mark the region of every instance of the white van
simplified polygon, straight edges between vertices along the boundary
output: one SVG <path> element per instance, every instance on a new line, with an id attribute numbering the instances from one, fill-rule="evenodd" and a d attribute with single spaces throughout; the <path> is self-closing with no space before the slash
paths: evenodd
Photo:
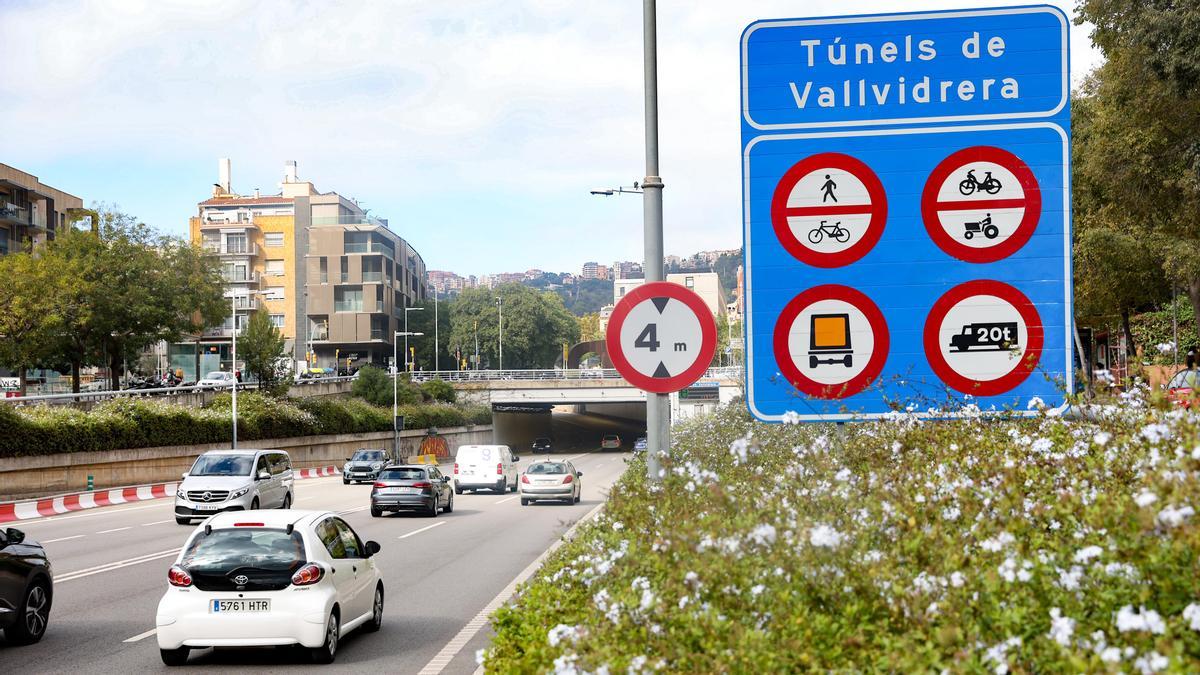
<path id="1" fill-rule="evenodd" d="M 517 468 L 518 456 L 514 455 L 506 445 L 464 445 L 459 447 L 455 459 L 453 474 L 455 493 L 460 495 L 465 490 L 489 489 L 496 492 L 515 491 L 518 486 L 519 475 Z"/>
<path id="2" fill-rule="evenodd" d="M 246 449 L 208 451 L 197 458 L 188 473 L 183 474 L 183 480 L 176 490 L 175 513 L 177 524 L 189 524 L 192 519 L 208 517 L 224 511 L 251 510 L 276 508 L 290 509 L 294 499 L 294 477 L 288 453 L 278 450 Z"/>

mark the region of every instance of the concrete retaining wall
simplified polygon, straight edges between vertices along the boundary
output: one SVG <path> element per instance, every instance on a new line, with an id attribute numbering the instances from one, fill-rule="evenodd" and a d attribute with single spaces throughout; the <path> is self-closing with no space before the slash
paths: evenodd
<path id="1" fill-rule="evenodd" d="M 146 484 L 178 480 L 198 455 L 210 450 L 229 448 L 228 444 L 217 443 L 110 451 L 71 453 L 5 459 L 0 465 L 0 500 L 49 495 L 86 490 L 88 475 L 94 476 L 94 489 Z M 240 443 L 240 447 L 280 449 L 288 452 L 296 469 L 342 464 L 356 449 L 363 447 L 391 448 L 392 432 L 369 433 L 282 438 Z M 446 441 L 453 456 L 460 445 L 493 442 L 493 427 L 489 425 L 440 429 L 439 433 Z M 418 454 L 425 430 L 409 430 L 401 433 L 401 459 Z"/>

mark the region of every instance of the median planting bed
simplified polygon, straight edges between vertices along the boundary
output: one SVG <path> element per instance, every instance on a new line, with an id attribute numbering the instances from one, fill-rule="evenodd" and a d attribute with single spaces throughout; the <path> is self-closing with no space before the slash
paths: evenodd
<path id="1" fill-rule="evenodd" d="M 647 484 L 641 459 L 633 461 L 598 519 L 561 548 L 493 621 L 497 634 L 484 656 L 488 672 L 795 672 L 799 671 L 970 672 L 1195 672 L 1200 670 L 1200 448 L 1200 415 L 1150 403 L 1133 394 L 1086 422 L 1038 418 L 927 423 L 901 413 L 888 421 L 839 427 L 756 424 L 738 407 L 676 427 L 667 475 L 659 487 Z"/>
<path id="2" fill-rule="evenodd" d="M 35 406 L 19 407 L 0 404 L 0 458 L 7 457 L 227 442 L 232 439 L 231 397 L 224 393 L 202 408 L 183 406 L 148 398 L 124 398 L 103 403 L 86 412 L 62 406 Z M 392 427 L 392 410 L 352 398 L 317 397 L 301 399 L 277 399 L 254 392 L 238 393 L 239 440 L 256 440 L 317 435 L 389 431 Z M 491 423 L 491 411 L 486 407 L 431 403 L 401 405 L 399 411 L 409 429 Z"/>

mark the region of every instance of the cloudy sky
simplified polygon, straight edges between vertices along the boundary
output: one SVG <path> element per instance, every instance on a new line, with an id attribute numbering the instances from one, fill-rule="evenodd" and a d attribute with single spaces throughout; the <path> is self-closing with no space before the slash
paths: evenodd
<path id="1" fill-rule="evenodd" d="M 232 158 L 235 191 L 277 193 L 285 160 L 298 160 L 300 177 L 358 200 L 415 245 L 431 268 L 478 274 L 533 268 L 575 272 L 585 260 L 641 259 L 641 200 L 638 196 L 591 197 L 591 188 L 630 184 L 644 175 L 641 63 L 641 3 L 634 0 L 458 0 L 447 2 L 156 0 L 0 0 L 0 37 L 7 75 L 0 79 L 0 161 L 38 175 L 44 182 L 93 202 L 113 203 L 166 232 L 182 235 L 198 201 L 209 196 L 220 156 Z M 964 7 L 962 1 L 851 0 L 660 0 L 658 7 L 662 170 L 665 182 L 665 239 L 669 254 L 740 246 L 739 35 L 753 19 Z M 1072 69 L 1075 82 L 1099 62 L 1084 26 L 1072 29 Z M 1072 15 L 1074 1 L 1053 2 Z"/>

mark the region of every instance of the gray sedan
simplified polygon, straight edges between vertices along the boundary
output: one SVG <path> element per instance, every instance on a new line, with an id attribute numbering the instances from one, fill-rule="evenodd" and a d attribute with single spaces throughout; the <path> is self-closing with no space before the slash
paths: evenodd
<path id="1" fill-rule="evenodd" d="M 519 485 L 521 504 L 528 505 L 536 501 L 551 500 L 564 501 L 568 503 L 576 503 L 580 501 L 582 488 L 580 479 L 582 475 L 569 461 L 552 461 L 548 460 L 531 464 L 522 475 Z"/>

